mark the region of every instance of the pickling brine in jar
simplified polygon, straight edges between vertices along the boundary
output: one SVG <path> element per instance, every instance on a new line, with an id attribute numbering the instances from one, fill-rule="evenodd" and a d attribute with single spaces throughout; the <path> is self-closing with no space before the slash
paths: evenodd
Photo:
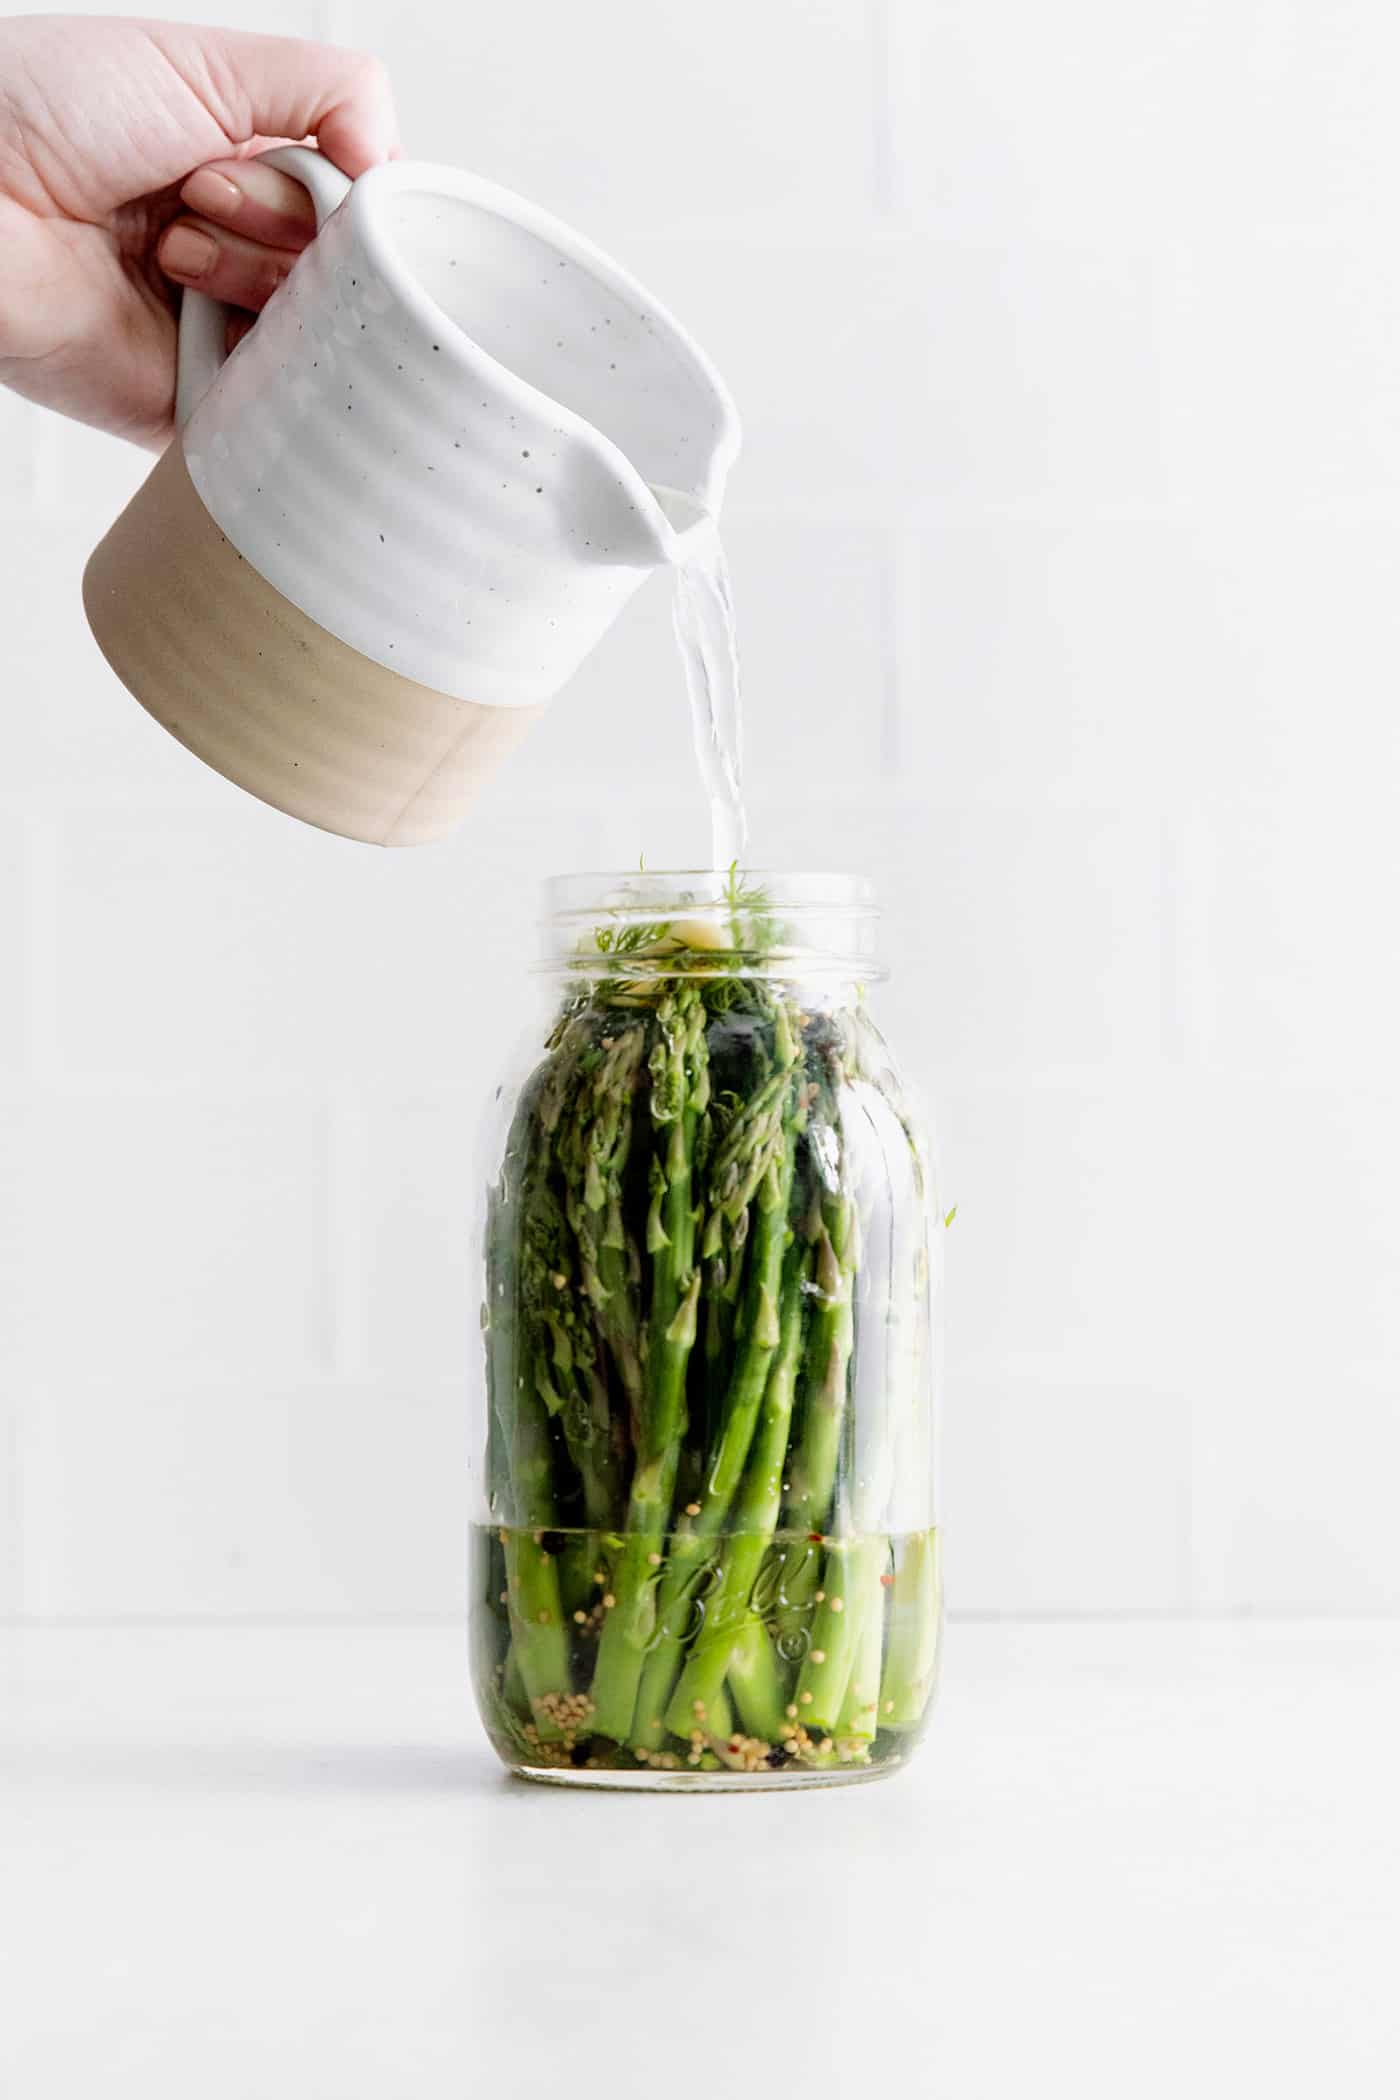
<path id="1" fill-rule="evenodd" d="M 878 977 L 877 917 L 865 884 L 836 876 L 566 878 L 552 885 L 551 1008 L 490 1122 L 477 1243 L 483 1319 L 473 1452 L 472 1649 L 476 1693 L 491 1741 L 508 1767 L 528 1777 L 588 1785 L 699 1789 L 816 1784 L 867 1778 L 904 1761 L 927 1720 L 939 1657 L 941 1590 L 934 1473 L 937 1331 L 936 1214 L 925 1142 L 866 1002 Z"/>

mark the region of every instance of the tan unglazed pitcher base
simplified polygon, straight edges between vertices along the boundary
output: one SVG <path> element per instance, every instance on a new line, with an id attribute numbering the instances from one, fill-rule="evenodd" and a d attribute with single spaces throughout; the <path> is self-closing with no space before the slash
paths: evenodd
<path id="1" fill-rule="evenodd" d="M 176 440 L 91 556 L 84 576 L 84 605 L 94 636 L 115 673 L 157 721 L 215 770 L 270 805 L 327 831 L 378 845 L 426 843 L 453 830 L 488 775 L 542 709 L 484 707 L 436 691 L 371 662 L 298 610 L 240 556 L 202 504 Z"/>

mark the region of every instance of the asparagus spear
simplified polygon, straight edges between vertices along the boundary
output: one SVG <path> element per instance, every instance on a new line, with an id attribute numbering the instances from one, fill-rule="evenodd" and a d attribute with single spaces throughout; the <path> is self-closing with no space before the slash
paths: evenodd
<path id="1" fill-rule="evenodd" d="M 577 1245 L 582 1285 L 622 1387 L 628 1418 L 625 1431 L 635 1441 L 641 1412 L 643 1385 L 640 1328 L 631 1274 L 634 1256 L 623 1222 L 623 1183 L 632 1144 L 635 1090 L 647 1040 L 646 1024 L 630 1020 L 600 1041 L 601 1054 L 571 1133 L 567 1158 L 566 1207 Z"/>
<path id="2" fill-rule="evenodd" d="M 879 1552 L 873 1551 L 861 1572 L 862 1586 L 847 1608 L 857 1612 L 851 1671 L 836 1729 L 836 1752 L 842 1762 L 866 1755 L 879 1727 L 879 1700 L 885 1618 L 885 1586 L 888 1581 L 888 1550 L 881 1540 Z"/>
<path id="3" fill-rule="evenodd" d="M 750 1618 L 750 1601 L 781 1507 L 783 1470 L 802 1339 L 803 1293 L 811 1262 L 807 1249 L 795 1245 L 787 1256 L 782 1283 L 780 1339 L 767 1381 L 761 1414 L 743 1481 L 733 1507 L 733 1530 L 725 1537 L 712 1609 L 707 1612 L 666 1713 L 666 1725 L 675 1733 L 684 1731 L 686 1714 L 711 1703 L 735 1664 L 752 1731 L 774 1741 L 782 1714 L 776 1684 L 764 1676 L 760 1653 L 736 1640 L 747 1625 L 756 1625 L 765 1644 L 761 1623 Z"/>
<path id="4" fill-rule="evenodd" d="M 510 1461 L 516 1319 L 517 1264 L 513 1219 L 505 1191 L 508 1167 L 488 1194 L 484 1300 L 480 1311 L 485 1357 L 488 1412 L 486 1474 L 488 1508 L 493 1516 L 507 1511 L 511 1494 Z"/>
<path id="5" fill-rule="evenodd" d="M 940 1607 L 937 1533 L 931 1530 L 905 1536 L 898 1551 L 891 1592 L 889 1637 L 880 1687 L 880 1727 L 895 1729 L 913 1728 L 921 1721 L 932 1693 L 937 1661 Z"/>
<path id="6" fill-rule="evenodd" d="M 557 1508 L 548 1408 L 541 1394 L 541 1367 L 527 1338 L 529 1286 L 524 1279 L 532 1261 L 528 1241 L 522 1265 L 521 1309 L 514 1372 L 514 1414 L 511 1453 L 514 1525 L 502 1532 L 513 1648 L 532 1707 L 539 1712 L 546 1700 L 569 1690 L 570 1672 L 559 1567 L 554 1555 L 544 1548 L 543 1534 L 556 1528 Z M 527 1206 L 538 1194 L 538 1184 L 526 1193 Z"/>
<path id="7" fill-rule="evenodd" d="M 517 1375 L 529 1382 L 546 1419 L 536 1463 L 533 1527 L 548 1528 L 565 1521 L 566 1531 L 558 1572 L 564 1614 L 584 1608 L 598 1552 L 590 1533 L 570 1527 L 562 1506 L 581 1500 L 583 1521 L 594 1530 L 614 1524 L 621 1502 L 621 1472 L 612 1441 L 608 1391 L 598 1369 L 596 1339 L 589 1310 L 579 1290 L 561 1198 L 556 1187 L 561 1123 L 550 1140 L 541 1130 L 537 1141 L 542 1158 L 529 1176 L 521 1207 L 520 1316 Z M 578 1486 L 558 1461 L 547 1427 L 556 1423 Z M 519 1390 L 516 1435 L 520 1436 L 530 1398 Z"/>
<path id="8" fill-rule="evenodd" d="M 490 1507 L 493 1514 L 514 1521 L 511 1463 L 521 1331 L 519 1302 L 522 1236 L 519 1224 L 525 1192 L 540 1172 L 537 1132 L 544 1102 L 560 1092 L 560 1070 L 567 1059 L 561 1050 L 538 1069 L 523 1089 L 514 1113 L 497 1182 L 488 1193 L 485 1299 L 481 1310 L 490 1414 L 488 1477 Z"/>
<path id="9" fill-rule="evenodd" d="M 543 1530 L 508 1529 L 502 1532 L 513 1652 L 532 1707 L 538 1711 L 551 1696 L 567 1693 L 570 1681 L 568 1649 L 557 1561 L 543 1546 Z M 543 1442 L 535 1408 L 527 1403 L 520 1410 L 515 1448 L 517 1476 L 528 1493 L 530 1475 L 539 1479 L 539 1510 L 547 1509 L 547 1457 L 539 1458 Z"/>
<path id="10" fill-rule="evenodd" d="M 785 1713 L 785 1691 L 773 1643 L 761 1617 L 752 1608 L 729 1646 L 726 1685 L 748 1734 L 774 1744 L 781 1735 Z"/>
<path id="11" fill-rule="evenodd" d="M 742 1134 L 732 1127 L 714 1162 L 721 1212 L 751 1187 L 755 1192 L 743 1331 L 699 1493 L 677 1525 L 661 1586 L 651 1645 L 636 1704 L 633 1739 L 648 1746 L 659 1740 L 698 1584 L 715 1555 L 714 1540 L 723 1529 L 744 1468 L 772 1362 L 780 1340 L 779 1308 L 797 1138 L 805 1101 L 793 1077 L 797 1054 L 795 1036 L 785 1009 L 777 1007 L 774 1021 L 775 1055 L 780 1069 L 763 1093 L 764 1111 L 740 1119 Z M 752 1153 L 765 1162 L 760 1178 Z"/>
<path id="12" fill-rule="evenodd" d="M 823 1588 L 813 1614 L 811 1644 L 798 1675 L 795 1701 L 798 1723 L 810 1732 L 820 1730 L 831 1736 L 837 1728 L 846 1697 L 862 1627 L 862 1603 L 883 1570 L 888 1548 L 883 1538 L 860 1537 L 853 1540 L 827 1541 L 823 1566 Z"/>
<path id="13" fill-rule="evenodd" d="M 559 1559 L 560 1602 L 566 1616 L 575 1616 L 592 1601 L 593 1571 L 600 1557 L 597 1534 L 614 1526 L 621 1516 L 623 1424 L 614 1424 L 596 1320 L 597 1308 L 609 1295 L 590 1230 L 590 1216 L 617 1190 L 630 1141 L 631 1093 L 645 1032 L 633 1023 L 622 1042 L 597 1034 L 592 1017 L 577 1017 L 558 1056 L 570 1060 L 570 1089 L 548 1084 L 541 1092 L 535 1136 L 536 1155 L 522 1195 L 520 1226 L 521 1323 L 527 1342 L 522 1358 L 547 1414 L 556 1421 L 578 1478 L 587 1532 L 569 1531 Z M 626 1344 L 628 1292 L 614 1294 L 612 1330 L 621 1347 Z"/>
<path id="14" fill-rule="evenodd" d="M 659 1568 L 671 1508 L 679 1451 L 686 1427 L 685 1379 L 696 1334 L 700 1276 L 695 1260 L 696 1225 L 692 1175 L 697 1126 L 709 1103 L 704 1007 L 698 987 L 683 980 L 662 1000 L 657 1017 L 659 1039 L 650 1057 L 651 1111 L 658 1139 L 653 1161 L 653 1197 L 646 1242 L 653 1269 L 645 1389 L 623 1548 L 612 1573 L 613 1604 L 604 1622 L 592 1687 L 595 1730 L 622 1743 L 629 1737 L 646 1648 L 656 1622 L 655 1571 Z"/>
<path id="15" fill-rule="evenodd" d="M 859 1217 L 855 1198 L 844 1186 L 847 1155 L 838 1103 L 844 1067 L 829 1037 L 817 1040 L 812 1030 L 808 1046 L 819 1070 L 818 1103 L 810 1149 L 818 1157 L 817 1192 L 814 1201 L 815 1295 L 806 1356 L 803 1405 L 790 1457 L 783 1527 L 790 1540 L 785 1551 L 777 1619 L 780 1652 L 790 1653 L 805 1639 L 821 1577 L 823 1532 L 835 1519 L 834 1507 L 846 1424 L 854 1337 L 854 1294 L 860 1254 Z"/>
<path id="16" fill-rule="evenodd" d="M 784 1115 L 756 1192 L 745 1331 L 723 1405 L 717 1441 L 705 1481 L 696 1528 L 709 1536 L 721 1528 L 744 1469 L 766 1383 L 771 1357 L 780 1340 L 778 1308 L 795 1165 L 796 1139 L 804 1107 L 801 1093 L 790 1077 L 797 1056 L 785 1010 L 779 1006 L 775 1023 L 781 1079 L 785 1082 Z"/>
<path id="17" fill-rule="evenodd" d="M 800 1439 L 792 1460 L 785 1525 L 796 1532 L 822 1532 L 830 1516 L 840 1455 L 854 1334 L 854 1281 L 859 1259 L 858 1219 L 854 1200 L 843 1194 L 825 1198 L 817 1246 L 816 1278 L 818 1298 L 808 1355 L 812 1373 Z"/>
<path id="18" fill-rule="evenodd" d="M 557 1567 L 538 1539 L 556 1521 L 547 1415 L 533 1383 L 523 1305 L 526 1239 L 520 1222 L 538 1195 L 546 1169 L 546 1147 L 540 1140 L 545 1121 L 558 1107 L 573 1066 L 574 1046 L 561 1047 L 523 1094 L 513 1122 L 504 1166 L 490 1204 L 491 1250 L 488 1259 L 487 1341 L 488 1373 L 498 1434 L 494 1495 L 508 1524 L 501 1530 L 513 1659 L 532 1706 L 569 1690 L 569 1666 Z"/>

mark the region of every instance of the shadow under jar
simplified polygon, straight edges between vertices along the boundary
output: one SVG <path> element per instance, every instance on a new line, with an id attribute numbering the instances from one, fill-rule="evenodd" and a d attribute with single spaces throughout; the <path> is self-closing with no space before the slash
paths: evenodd
<path id="1" fill-rule="evenodd" d="M 551 885 L 550 1007 L 490 1119 L 476 1251 L 482 1283 L 482 1347 L 475 1387 L 471 1633 L 475 1690 L 492 1744 L 513 1772 L 556 1783 L 695 1791 L 829 1784 L 870 1778 L 904 1761 L 927 1720 L 939 1655 L 941 1592 L 934 1486 L 937 1242 L 926 1147 L 866 1001 L 877 966 L 877 915 L 862 881 L 826 875 L 725 876 L 685 874 L 561 878 Z"/>

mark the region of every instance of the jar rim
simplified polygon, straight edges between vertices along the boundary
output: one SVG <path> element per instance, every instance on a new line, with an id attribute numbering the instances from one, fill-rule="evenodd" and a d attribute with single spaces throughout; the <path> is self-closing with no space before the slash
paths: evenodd
<path id="1" fill-rule="evenodd" d="M 640 869 L 616 871 L 588 870 L 557 874 L 545 880 L 545 894 L 553 913 L 612 907 L 611 893 L 621 893 L 621 899 L 635 898 L 638 910 L 664 902 L 667 885 L 676 892 L 670 900 L 679 906 L 704 902 L 716 906 L 732 901 L 736 885 L 742 891 L 761 889 L 767 902 L 785 909 L 820 904 L 835 908 L 877 908 L 875 886 L 869 877 L 842 871 L 747 868 Z"/>
<path id="2" fill-rule="evenodd" d="M 868 877 L 831 871 L 697 869 L 557 874 L 545 883 L 547 968 L 590 977 L 739 975 L 797 980 L 815 976 L 867 982 L 884 976 L 876 939 L 880 915 L 874 886 Z"/>

